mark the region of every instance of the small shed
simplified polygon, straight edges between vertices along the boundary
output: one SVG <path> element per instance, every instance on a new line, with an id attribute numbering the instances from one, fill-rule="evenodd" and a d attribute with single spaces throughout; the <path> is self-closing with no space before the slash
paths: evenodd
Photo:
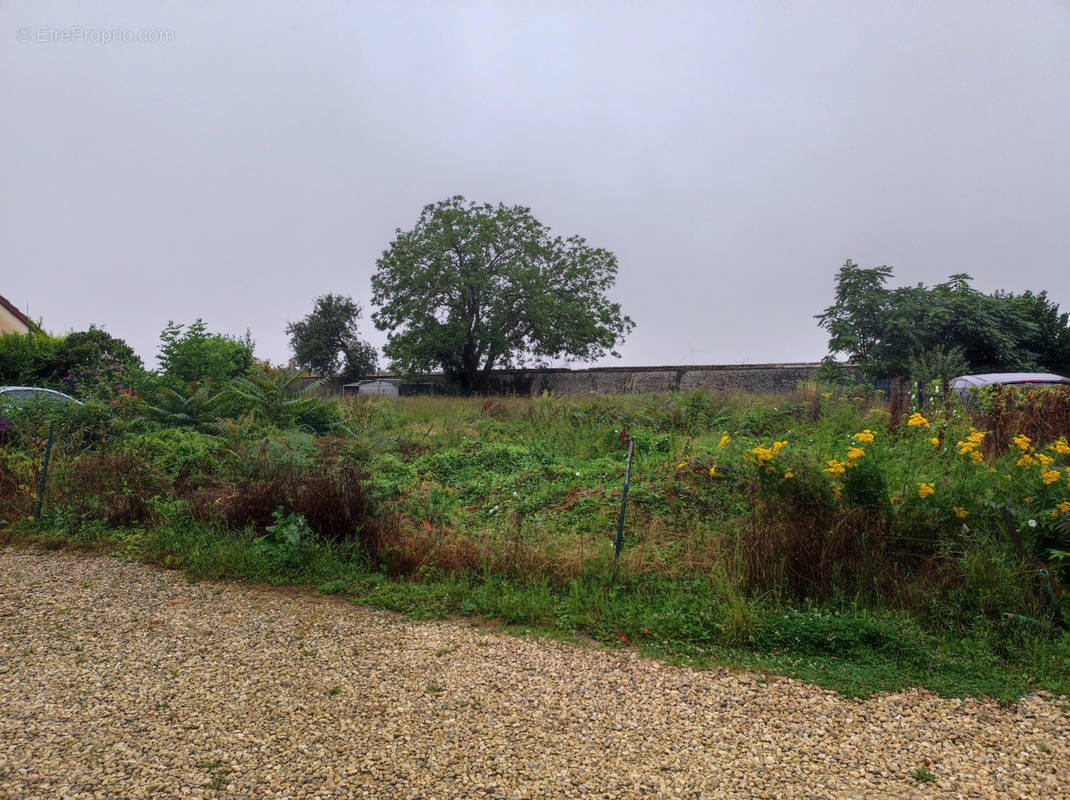
<path id="1" fill-rule="evenodd" d="M 373 378 L 343 385 L 343 395 L 360 394 L 371 395 L 399 396 L 398 388 L 402 381 L 397 378 Z"/>

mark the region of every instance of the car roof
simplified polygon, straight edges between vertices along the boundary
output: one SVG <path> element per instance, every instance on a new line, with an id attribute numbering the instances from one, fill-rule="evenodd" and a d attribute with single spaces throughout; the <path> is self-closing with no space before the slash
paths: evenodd
<path id="1" fill-rule="evenodd" d="M 45 392 L 59 394 L 65 394 L 61 392 L 44 387 L 11 385 L 9 386 L 0 386 L 0 393 L 11 391 L 28 391 Z"/>
<path id="2" fill-rule="evenodd" d="M 951 382 L 971 386 L 986 386 L 998 384 L 1042 383 L 1060 384 L 1070 384 L 1070 378 L 1063 377 L 1052 373 L 1028 372 L 1013 372 L 1009 373 L 992 373 L 958 376 Z"/>

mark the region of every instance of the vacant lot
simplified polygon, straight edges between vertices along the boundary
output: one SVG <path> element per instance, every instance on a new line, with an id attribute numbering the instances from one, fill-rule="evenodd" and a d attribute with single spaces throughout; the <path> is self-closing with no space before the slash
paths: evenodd
<path id="1" fill-rule="evenodd" d="M 1070 708 L 1064 700 L 1032 696 L 1011 707 L 938 698 L 921 690 L 854 701 L 787 679 L 671 667 L 627 653 L 513 638 L 466 622 L 413 622 L 392 614 L 357 608 L 338 599 L 217 583 L 189 584 L 182 575 L 105 558 L 5 549 L 0 561 L 0 797 L 349 797 L 634 797 L 1053 797 L 1070 795 Z"/>

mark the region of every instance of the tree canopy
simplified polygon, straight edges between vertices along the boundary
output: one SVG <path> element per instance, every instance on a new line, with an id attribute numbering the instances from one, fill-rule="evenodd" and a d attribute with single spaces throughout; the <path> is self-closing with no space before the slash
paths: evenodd
<path id="1" fill-rule="evenodd" d="M 206 322 L 199 318 L 188 326 L 169 321 L 161 336 L 159 360 L 163 378 L 168 382 L 183 384 L 208 380 L 219 381 L 245 374 L 251 369 L 254 359 L 253 352 L 254 344 L 248 331 L 243 339 L 208 332 Z"/>
<path id="2" fill-rule="evenodd" d="M 864 268 L 848 260 L 837 274 L 835 302 L 816 317 L 829 334 L 829 355 L 844 354 L 871 378 L 906 377 L 949 377 L 930 373 L 950 371 L 990 372 L 1043 370 L 1064 374 L 1070 370 L 1070 326 L 1067 315 L 1042 292 L 1016 295 L 1002 291 L 987 295 L 970 286 L 971 277 L 961 272 L 932 287 L 919 285 L 889 289 L 886 284 L 893 274 L 890 266 Z"/>
<path id="3" fill-rule="evenodd" d="M 398 370 L 411 373 L 440 368 L 468 391 L 485 389 L 491 371 L 556 358 L 591 360 L 610 352 L 635 325 L 606 294 L 616 280 L 617 260 L 609 250 L 589 247 L 583 238 L 555 236 L 524 207 L 470 203 L 459 195 L 425 207 L 412 231 L 401 231 L 377 262 L 377 271 L 372 280 L 373 300 L 379 309 L 371 316 L 378 329 L 389 331 L 384 352 Z"/>
<path id="4" fill-rule="evenodd" d="M 331 377 L 341 374 L 345 378 L 354 379 L 375 373 L 377 369 L 377 352 L 371 344 L 359 338 L 357 324 L 362 312 L 361 307 L 348 296 L 328 294 L 317 298 L 312 312 L 299 321 L 288 324 L 286 329 L 295 361 L 301 367 L 316 375 Z"/>

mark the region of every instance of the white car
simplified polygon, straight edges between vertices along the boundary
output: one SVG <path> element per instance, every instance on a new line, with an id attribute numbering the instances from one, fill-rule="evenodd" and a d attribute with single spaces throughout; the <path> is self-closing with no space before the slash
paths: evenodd
<path id="1" fill-rule="evenodd" d="M 1017 372 L 1015 373 L 993 373 L 959 376 L 950 381 L 949 388 L 959 394 L 964 400 L 968 398 L 971 390 L 997 385 L 1048 386 L 1070 386 L 1070 378 L 1048 373 L 1037 373 Z"/>
<path id="2" fill-rule="evenodd" d="M 68 395 L 58 391 L 41 387 L 15 386 L 0 386 L 0 402 L 8 401 L 16 403 L 26 401 L 44 400 L 59 403 L 71 403 L 81 405 L 80 401 Z"/>

